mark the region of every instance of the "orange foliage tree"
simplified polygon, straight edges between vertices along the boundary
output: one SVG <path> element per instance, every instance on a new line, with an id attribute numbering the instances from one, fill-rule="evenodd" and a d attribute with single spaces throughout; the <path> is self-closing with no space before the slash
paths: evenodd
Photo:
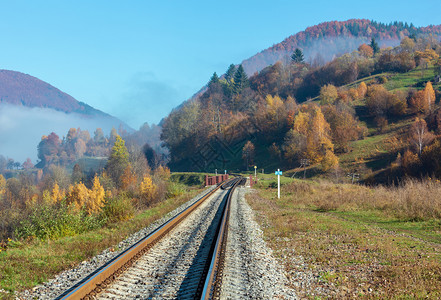
<path id="1" fill-rule="evenodd" d="M 427 112 L 429 108 L 428 103 L 425 98 L 425 93 L 423 90 L 415 93 L 410 100 L 410 104 L 414 111 L 418 113 L 425 113 Z"/>
<path id="2" fill-rule="evenodd" d="M 364 43 L 365 44 L 360 45 L 358 49 L 358 50 L 362 56 L 369 58 L 373 56 L 374 52 L 372 48 L 368 45 Z"/>
<path id="3" fill-rule="evenodd" d="M 128 189 L 135 186 L 137 182 L 137 177 L 135 173 L 132 169 L 130 163 L 125 169 L 120 179 L 121 183 L 121 187 L 123 190 L 127 190 Z"/>

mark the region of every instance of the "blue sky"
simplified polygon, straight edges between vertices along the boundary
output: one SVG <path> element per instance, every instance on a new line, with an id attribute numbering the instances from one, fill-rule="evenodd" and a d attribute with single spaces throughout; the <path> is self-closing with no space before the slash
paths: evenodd
<path id="1" fill-rule="evenodd" d="M 427 0 L 422 4 L 415 1 L 287 1 L 283 0 L 261 1 L 207 1 L 89 1 L 4 1 L 0 0 L 0 68 L 14 70 L 35 76 L 53 85 L 77 99 L 118 117 L 136 129 L 144 122 L 157 123 L 175 107 L 198 91 L 209 79 L 214 71 L 222 75 L 230 63 L 237 63 L 305 28 L 326 21 L 365 18 L 388 23 L 395 20 L 411 22 L 417 26 L 440 24 L 441 1 Z"/>

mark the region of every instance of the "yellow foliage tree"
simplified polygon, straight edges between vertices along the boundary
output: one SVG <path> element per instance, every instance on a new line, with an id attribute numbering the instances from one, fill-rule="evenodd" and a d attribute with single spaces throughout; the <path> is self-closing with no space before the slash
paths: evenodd
<path id="1" fill-rule="evenodd" d="M 62 190 L 60 190 L 59 186 L 56 181 L 55 183 L 52 190 L 53 191 L 45 190 L 43 192 L 42 198 L 44 203 L 48 205 L 53 205 L 60 202 L 65 196 L 65 192 Z"/>
<path id="2" fill-rule="evenodd" d="M 65 197 L 65 193 L 64 190 L 60 190 L 59 186 L 56 181 L 52 190 L 51 196 L 53 203 L 58 203 Z"/>
<path id="3" fill-rule="evenodd" d="M 295 119 L 294 124 L 293 131 L 299 133 L 306 138 L 306 149 L 303 155 L 309 159 L 313 163 L 322 163 L 322 169 L 326 171 L 338 164 L 338 159 L 334 154 L 334 146 L 331 140 L 330 124 L 326 120 L 319 106 L 315 105 L 316 106 L 304 107 L 309 112 L 299 112 Z"/>
<path id="4" fill-rule="evenodd" d="M 327 150 L 321 162 L 322 170 L 326 172 L 327 171 L 337 166 L 338 164 L 338 160 L 337 156 L 332 152 L 333 151 Z"/>
<path id="5" fill-rule="evenodd" d="M 299 112 L 295 118 L 294 121 L 293 127 L 294 131 L 295 131 L 302 134 L 306 136 L 308 132 L 310 116 L 309 113 L 300 111 Z"/>
<path id="6" fill-rule="evenodd" d="M 338 93 L 337 89 L 334 85 L 330 84 L 327 84 L 320 89 L 320 102 L 322 105 L 329 104 L 333 104 L 336 100 L 338 97 Z"/>
<path id="7" fill-rule="evenodd" d="M 358 90 L 356 88 L 352 88 L 348 90 L 348 93 L 353 100 L 355 100 L 359 98 Z"/>
<path id="8" fill-rule="evenodd" d="M 361 82 L 357 88 L 358 93 L 358 97 L 359 95 L 360 99 L 362 99 L 366 96 L 367 88 L 367 84 L 366 86 L 365 82 Z"/>
<path id="9" fill-rule="evenodd" d="M 86 204 L 86 209 L 89 215 L 90 214 L 96 213 L 100 211 L 104 205 L 105 197 L 105 193 L 104 189 L 101 185 L 99 179 L 97 175 L 95 175 L 92 188 L 93 189 L 89 190 L 88 197 Z"/>
<path id="10" fill-rule="evenodd" d="M 440 57 L 439 56 L 436 52 L 436 51 L 430 48 L 429 48 L 422 52 L 420 51 L 416 51 L 415 54 L 415 58 L 418 60 L 425 59 L 423 60 L 429 61 L 436 60 Z"/>
<path id="11" fill-rule="evenodd" d="M 334 146 L 331 141 L 330 134 L 330 127 L 323 114 L 319 106 L 315 106 L 313 112 L 313 116 L 310 122 L 310 124 L 307 142 L 307 155 L 310 160 L 314 163 L 321 162 L 323 158 L 327 151 L 333 151 Z"/>
<path id="12" fill-rule="evenodd" d="M 85 204 L 88 200 L 89 195 L 89 191 L 85 185 L 81 182 L 78 183 L 69 187 L 69 191 L 66 197 L 67 203 L 68 205 L 72 205 L 77 211 L 81 210 L 85 205 Z"/>
<path id="13" fill-rule="evenodd" d="M 167 180 L 170 178 L 171 172 L 170 174 L 170 169 L 167 167 L 163 167 L 161 164 L 156 170 L 156 172 L 155 173 L 160 177 Z"/>
<path id="14" fill-rule="evenodd" d="M 267 104 L 267 112 L 270 118 L 271 123 L 278 127 L 279 127 L 281 120 L 282 122 L 282 117 L 285 110 L 284 109 L 284 104 L 282 100 L 278 95 L 274 96 L 274 97 L 269 94 L 268 94 L 265 99 Z"/>
<path id="15" fill-rule="evenodd" d="M 156 186 L 153 182 L 151 178 L 152 177 L 145 175 L 140 185 L 140 192 L 141 198 L 147 201 L 149 201 L 153 199 L 155 195 L 156 191 Z"/>
<path id="16" fill-rule="evenodd" d="M 414 40 L 408 37 L 404 37 L 401 41 L 400 44 L 401 48 L 405 51 L 410 52 L 412 52 L 415 46 L 415 44 Z"/>
<path id="17" fill-rule="evenodd" d="M 435 92 L 432 85 L 430 81 L 428 81 L 424 90 L 424 96 L 428 106 L 429 111 L 431 111 L 435 102 Z"/>

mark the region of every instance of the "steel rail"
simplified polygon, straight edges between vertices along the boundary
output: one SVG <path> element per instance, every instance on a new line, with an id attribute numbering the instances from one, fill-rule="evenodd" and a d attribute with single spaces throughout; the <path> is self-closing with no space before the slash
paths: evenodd
<path id="1" fill-rule="evenodd" d="M 219 184 L 216 188 L 209 192 L 183 211 L 160 226 L 130 247 L 122 252 L 78 282 L 73 286 L 65 291 L 55 299 L 65 300 L 91 299 L 117 278 L 120 274 L 130 267 L 133 263 L 147 251 L 165 235 L 183 220 L 201 204 L 225 184 L 236 179 L 232 179 Z"/>
<path id="2" fill-rule="evenodd" d="M 228 234 L 228 224 L 230 212 L 231 199 L 235 188 L 243 182 L 243 178 L 239 178 L 235 183 L 230 182 L 231 186 L 227 199 L 225 206 L 224 212 L 218 230 L 218 234 L 215 242 L 213 245 L 212 254 L 210 264 L 208 268 L 206 277 L 204 283 L 202 292 L 199 299 L 212 299 L 215 297 L 219 297 L 223 270 L 226 246 Z"/>

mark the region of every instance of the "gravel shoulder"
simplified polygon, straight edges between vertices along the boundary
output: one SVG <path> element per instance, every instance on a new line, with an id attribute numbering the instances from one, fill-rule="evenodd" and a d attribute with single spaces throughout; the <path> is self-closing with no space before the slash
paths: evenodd
<path id="1" fill-rule="evenodd" d="M 273 251 L 269 248 L 263 238 L 263 233 L 256 221 L 254 212 L 245 200 L 245 195 L 249 189 L 245 187 L 238 187 L 234 193 L 232 198 L 226 254 L 225 265 L 222 281 L 222 286 L 220 299 L 297 299 L 296 295 L 293 289 L 289 287 L 289 282 L 285 274 L 283 266 L 273 255 Z"/>

